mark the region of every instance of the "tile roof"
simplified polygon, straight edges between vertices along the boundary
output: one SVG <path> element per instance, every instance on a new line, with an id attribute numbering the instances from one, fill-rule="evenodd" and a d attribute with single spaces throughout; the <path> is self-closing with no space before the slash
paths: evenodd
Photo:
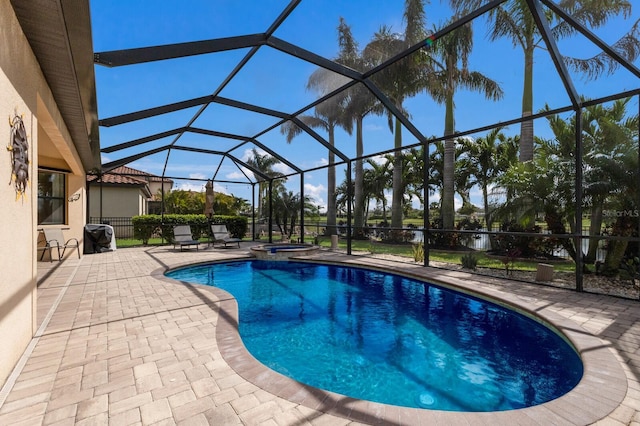
<path id="1" fill-rule="evenodd" d="M 158 182 L 162 181 L 162 177 L 158 176 L 142 171 L 125 166 L 121 166 L 116 168 L 109 172 L 102 175 L 102 182 L 112 184 L 128 184 L 143 185 L 149 182 Z M 99 178 L 94 175 L 87 176 L 87 180 L 91 182 L 95 181 Z M 165 178 L 165 182 L 171 183 L 174 181 Z"/>

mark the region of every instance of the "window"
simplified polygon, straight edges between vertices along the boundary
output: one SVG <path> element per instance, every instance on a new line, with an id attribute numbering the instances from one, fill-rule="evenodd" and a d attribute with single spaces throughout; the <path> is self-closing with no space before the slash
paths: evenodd
<path id="1" fill-rule="evenodd" d="M 64 224 L 66 216 L 65 212 L 66 206 L 66 199 L 65 174 L 63 173 L 42 170 L 38 172 L 38 224 Z"/>

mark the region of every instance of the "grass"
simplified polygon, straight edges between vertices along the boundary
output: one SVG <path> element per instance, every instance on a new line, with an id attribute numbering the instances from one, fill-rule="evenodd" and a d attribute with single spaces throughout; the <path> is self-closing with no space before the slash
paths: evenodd
<path id="1" fill-rule="evenodd" d="M 404 257 L 413 258 L 413 248 L 412 244 L 389 244 L 378 241 L 366 240 L 354 240 L 352 242 L 352 250 L 368 252 L 378 254 L 384 254 L 395 255 Z M 431 249 L 429 252 L 429 257 L 431 261 L 461 265 L 461 257 L 468 252 L 455 252 Z M 499 259 L 487 256 L 485 252 L 481 251 L 474 252 L 478 260 L 477 266 L 481 268 L 506 269 L 504 263 Z M 510 269 L 522 271 L 536 271 L 538 261 L 516 260 L 510 267 Z M 559 272 L 575 272 L 575 265 L 571 262 L 561 262 L 553 264 L 554 271 Z M 143 246 L 142 241 L 133 239 L 117 239 L 117 247 L 120 248 Z M 318 245 L 329 248 L 331 245 L 330 237 L 318 236 Z M 167 245 L 168 243 L 160 238 L 151 238 L 147 245 L 151 246 L 158 245 Z M 340 238 L 337 248 L 347 250 L 346 239 Z M 313 239 L 307 239 L 306 242 L 313 242 Z"/>
<path id="2" fill-rule="evenodd" d="M 136 247 L 143 246 L 142 240 L 132 239 L 117 239 L 116 244 L 118 249 L 119 248 Z M 163 245 L 170 244 L 160 238 L 151 238 L 148 243 L 148 246 Z"/>
<path id="3" fill-rule="evenodd" d="M 354 239 L 352 242 L 352 251 L 365 251 L 377 254 L 389 254 L 413 258 L 413 249 L 412 244 L 389 244 L 376 241 Z M 430 249 L 428 258 L 432 261 L 461 265 L 461 257 L 468 252 L 458 252 Z M 478 260 L 477 266 L 483 268 L 504 269 L 505 265 L 500 259 L 487 256 L 485 252 L 481 251 L 474 252 Z M 510 265 L 510 269 L 522 271 L 536 271 L 539 261 L 535 261 L 517 260 Z M 571 262 L 560 262 L 553 265 L 554 271 L 561 272 L 575 272 L 575 265 Z M 319 245 L 323 247 L 330 247 L 330 238 L 320 236 L 318 240 Z M 340 239 L 338 246 L 341 249 L 346 249 L 346 239 Z"/>

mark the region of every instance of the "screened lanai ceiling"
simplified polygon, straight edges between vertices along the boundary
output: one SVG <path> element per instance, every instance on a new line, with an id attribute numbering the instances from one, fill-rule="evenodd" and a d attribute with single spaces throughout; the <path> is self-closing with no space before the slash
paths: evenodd
<path id="1" fill-rule="evenodd" d="M 461 36 L 470 24 L 473 33 L 466 63 L 469 74 L 494 84 L 492 96 L 474 87 L 459 86 L 455 92 L 455 134 L 475 138 L 500 124 L 510 134 L 519 134 L 525 73 L 524 54 L 518 40 L 509 36 L 491 38 L 498 6 L 508 12 L 517 2 L 529 10 L 536 26 L 533 71 L 533 114 L 536 137 L 552 137 L 543 110 L 568 116 L 584 102 L 614 99 L 640 93 L 638 61 L 626 61 L 621 53 L 626 46 L 618 41 L 627 34 L 639 35 L 640 6 L 612 16 L 604 26 L 594 25 L 566 6 L 577 2 L 542 0 L 477 1 L 474 7 L 456 16 L 449 2 L 424 2 L 424 16 L 419 31 L 409 31 L 404 0 L 338 2 L 329 0 L 193 1 L 181 3 L 142 1 L 128 3 L 91 1 L 103 173 L 124 165 L 172 179 L 182 185 L 203 188 L 205 180 L 214 179 L 218 190 L 247 198 L 247 187 L 266 176 L 250 164 L 254 152 L 275 158 L 273 169 L 290 176 L 288 182 L 296 189 L 301 178 L 318 203 L 322 203 L 329 152 L 333 152 L 339 170 L 359 156 L 375 159 L 393 150 L 396 143 L 406 149 L 443 137 L 446 107 L 439 90 L 428 90 L 402 68 L 407 60 L 429 62 L 432 77 L 442 70 L 447 37 Z M 343 97 L 365 92 L 373 99 L 362 111 L 362 152 L 357 151 L 355 115 L 349 115 L 351 125 L 336 125 L 333 140 L 326 123 L 335 111 L 348 103 Z M 341 49 L 338 27 L 342 23 L 354 40 L 354 51 L 369 60 L 353 65 Z M 581 68 L 585 59 L 599 57 L 601 68 Z M 325 126 L 311 126 L 305 116 L 317 116 L 325 122 Z M 291 139 L 283 130 L 283 125 L 297 130 Z M 433 87 L 435 79 L 423 76 Z M 637 96 L 631 103 L 638 109 Z M 408 35 L 421 34 L 414 41 Z M 462 55 L 456 66 L 462 68 Z"/>

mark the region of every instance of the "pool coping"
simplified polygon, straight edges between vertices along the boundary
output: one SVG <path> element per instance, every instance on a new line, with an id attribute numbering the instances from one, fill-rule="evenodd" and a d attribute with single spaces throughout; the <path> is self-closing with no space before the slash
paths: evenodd
<path id="1" fill-rule="evenodd" d="M 366 262 L 357 257 L 333 254 L 298 258 L 293 260 L 350 266 L 389 272 L 426 281 L 478 297 L 485 298 L 539 320 L 562 334 L 575 348 L 582 358 L 584 370 L 583 377 L 575 388 L 559 398 L 536 406 L 520 409 L 495 412 L 454 412 L 403 407 L 362 400 L 305 385 L 266 367 L 248 352 L 238 332 L 238 309 L 236 299 L 229 293 L 216 287 L 204 286 L 219 299 L 219 318 L 216 328 L 216 339 L 221 356 L 237 374 L 265 391 L 289 401 L 312 409 L 358 422 L 373 424 L 383 422 L 390 425 L 415 424 L 475 424 L 479 423 L 496 424 L 590 424 L 604 418 L 621 404 L 627 392 L 628 385 L 625 373 L 608 344 L 590 333 L 576 323 L 558 314 L 545 306 L 536 306 L 534 298 L 528 298 L 484 286 L 477 275 L 456 271 L 444 271 L 421 266 L 394 262 L 388 260 L 367 258 Z M 181 264 L 170 269 L 187 266 Z M 243 257 L 234 260 L 248 260 Z"/>

